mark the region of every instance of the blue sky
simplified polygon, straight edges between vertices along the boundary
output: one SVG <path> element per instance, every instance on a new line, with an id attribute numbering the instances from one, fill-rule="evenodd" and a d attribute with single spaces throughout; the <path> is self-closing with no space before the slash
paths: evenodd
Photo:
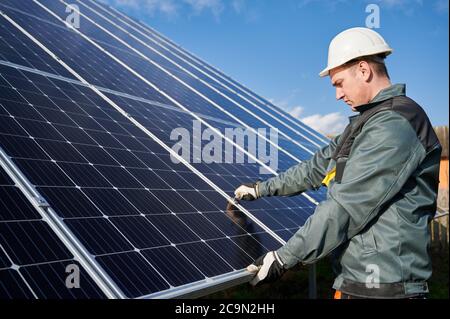
<path id="1" fill-rule="evenodd" d="M 449 109 L 449 39 L 448 29 L 449 19 L 448 0 L 223 0 L 103 0 L 124 12 L 145 22 L 177 43 L 223 71 L 259 94 L 269 99 L 287 111 L 325 133 L 337 133 L 343 129 L 351 112 L 346 104 L 335 99 L 335 93 L 328 78 L 319 78 L 318 74 L 326 64 L 329 41 L 338 33 L 349 27 L 364 26 L 368 14 L 366 8 L 368 4 L 376 4 L 380 10 L 380 28 L 376 29 L 394 49 L 394 53 L 386 61 L 393 83 L 407 83 L 407 94 L 418 102 L 426 111 L 434 125 L 448 125 Z"/>

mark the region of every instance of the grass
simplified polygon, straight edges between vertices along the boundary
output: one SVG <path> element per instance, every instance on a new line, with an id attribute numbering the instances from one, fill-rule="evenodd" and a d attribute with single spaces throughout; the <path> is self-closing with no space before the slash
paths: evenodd
<path id="1" fill-rule="evenodd" d="M 433 274 L 429 282 L 430 294 L 430 298 L 435 299 L 449 299 L 449 251 L 447 246 L 446 248 L 432 247 Z"/>
<path id="2" fill-rule="evenodd" d="M 304 267 L 297 266 L 290 270 L 278 281 L 274 283 L 253 287 L 248 284 L 244 284 L 204 297 L 207 299 L 308 299 L 308 270 Z M 433 299 L 449 299 L 449 253 L 448 248 L 444 249 L 437 247 L 433 247 L 431 251 L 433 267 L 433 274 L 428 282 L 429 284 L 430 293 L 428 298 Z M 334 280 L 329 260 L 325 259 L 317 263 L 317 290 L 318 298 L 323 299 L 329 299 L 333 297 L 334 292 L 331 288 Z"/>

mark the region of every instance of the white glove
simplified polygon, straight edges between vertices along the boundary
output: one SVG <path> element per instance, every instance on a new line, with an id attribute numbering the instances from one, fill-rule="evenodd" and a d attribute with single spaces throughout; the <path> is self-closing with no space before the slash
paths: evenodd
<path id="1" fill-rule="evenodd" d="M 254 286 L 260 282 L 272 282 L 276 280 L 282 276 L 286 270 L 283 265 L 283 263 L 279 257 L 276 251 L 271 251 L 266 254 L 262 256 L 255 260 L 252 264 L 247 267 L 247 271 L 255 274 L 255 276 L 250 282 L 251 285 Z"/>
<path id="2" fill-rule="evenodd" d="M 248 183 L 249 184 L 244 184 L 238 187 L 235 191 L 235 198 L 236 198 L 240 200 L 246 200 L 250 201 L 259 198 L 258 186 L 257 182 L 252 184 Z"/>

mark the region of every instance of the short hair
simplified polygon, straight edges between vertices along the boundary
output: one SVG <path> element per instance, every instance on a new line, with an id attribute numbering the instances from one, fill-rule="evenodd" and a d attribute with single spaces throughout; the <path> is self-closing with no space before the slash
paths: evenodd
<path id="1" fill-rule="evenodd" d="M 360 61 L 365 61 L 371 64 L 375 73 L 379 76 L 384 76 L 390 79 L 390 78 L 385 62 L 386 55 L 384 54 L 378 54 L 380 55 L 375 55 L 359 57 L 351 60 L 345 63 L 344 65 L 354 66 L 353 65 Z"/>
<path id="2" fill-rule="evenodd" d="M 372 64 L 375 73 L 380 76 L 384 76 L 390 79 L 390 77 L 385 63 L 384 62 L 380 63 L 372 61 L 369 61 L 373 63 Z"/>

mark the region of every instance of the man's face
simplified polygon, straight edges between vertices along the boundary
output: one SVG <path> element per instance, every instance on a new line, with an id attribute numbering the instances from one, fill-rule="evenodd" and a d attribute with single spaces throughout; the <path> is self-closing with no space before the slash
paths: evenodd
<path id="1" fill-rule="evenodd" d="M 341 99 L 355 111 L 358 106 L 366 104 L 370 101 L 369 93 L 367 87 L 366 77 L 359 67 L 357 62 L 356 65 L 354 65 L 339 67 L 330 71 L 330 77 L 332 85 L 336 88 L 336 99 L 341 101 Z"/>

